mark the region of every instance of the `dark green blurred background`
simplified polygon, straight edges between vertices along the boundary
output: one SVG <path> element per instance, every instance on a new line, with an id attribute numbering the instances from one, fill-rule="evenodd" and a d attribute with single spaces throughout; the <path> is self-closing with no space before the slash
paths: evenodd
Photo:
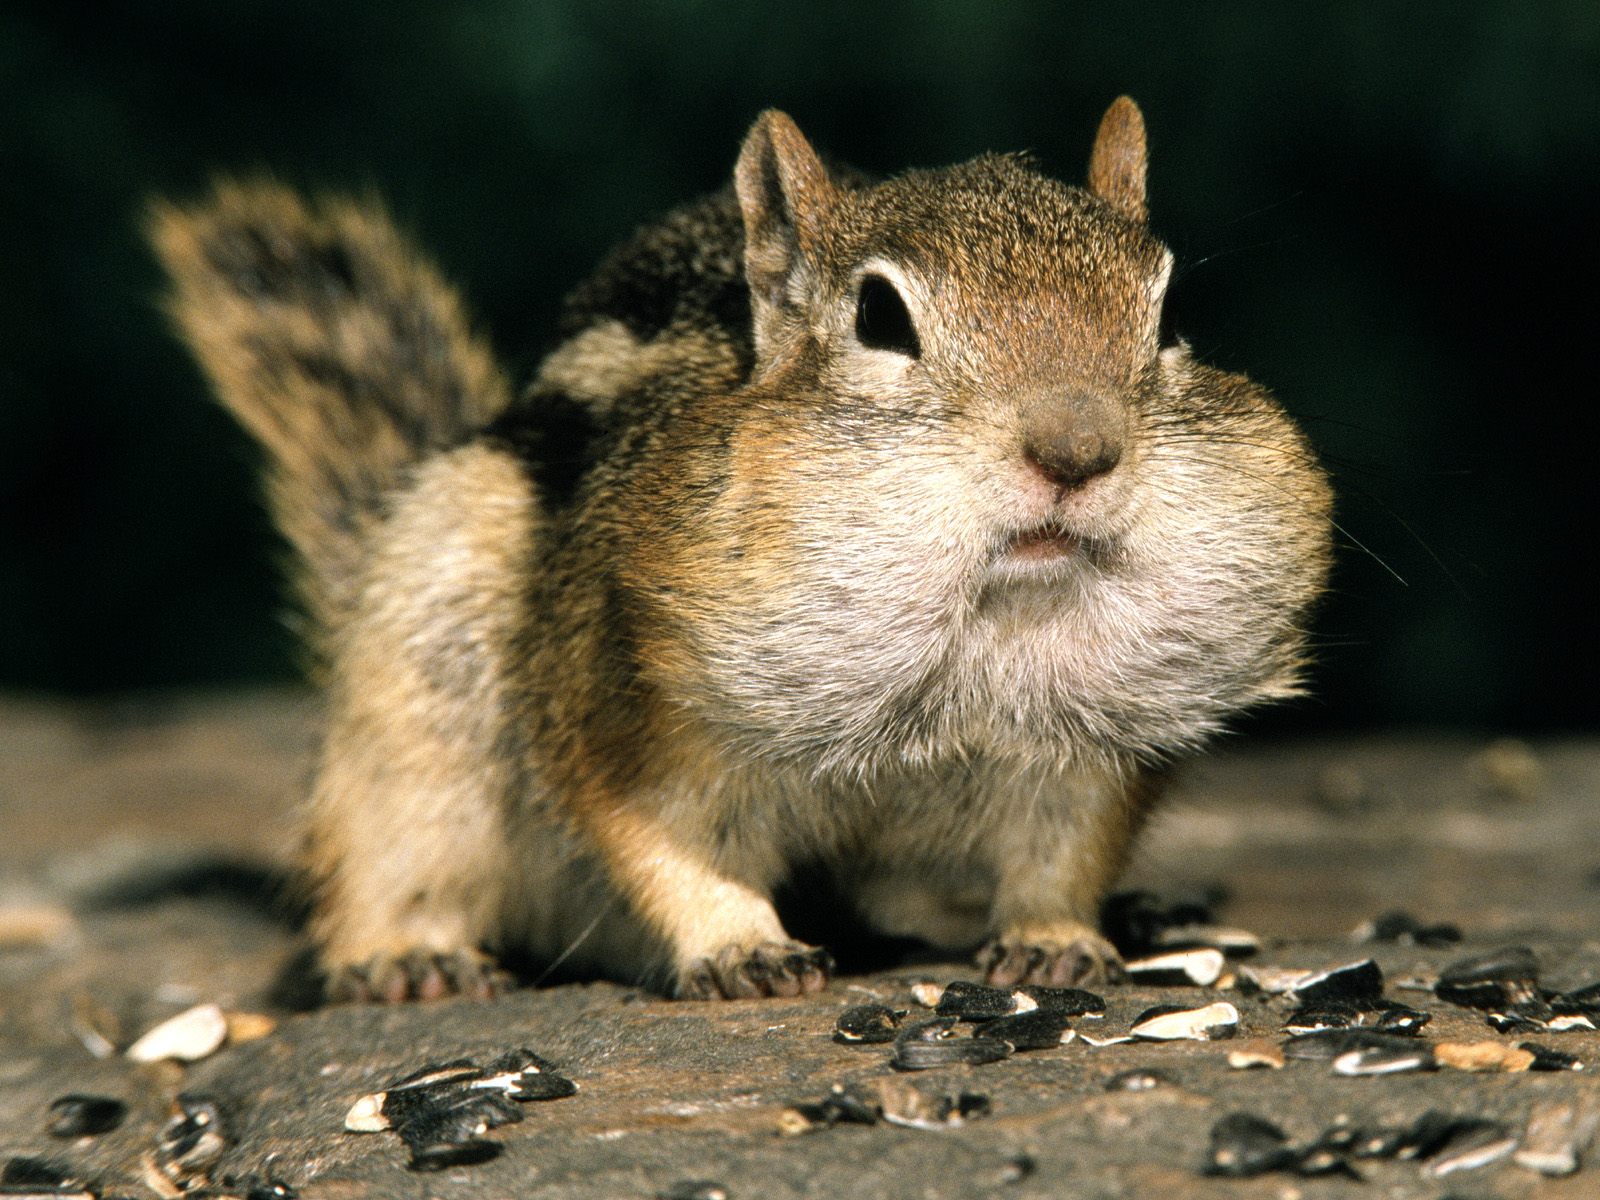
<path id="1" fill-rule="evenodd" d="M 79 693 L 284 679 L 295 673 L 293 643 L 281 620 L 276 543 L 255 500 L 252 448 L 213 405 L 154 308 L 158 279 L 136 230 L 146 196 L 195 193 L 216 170 L 266 170 L 291 183 L 380 193 L 463 289 L 503 355 L 523 371 L 538 357 L 558 298 L 611 242 L 657 211 L 724 182 L 746 125 L 767 104 L 787 108 L 822 149 L 874 172 L 954 161 L 986 149 L 1033 149 L 1053 172 L 1078 180 L 1099 112 L 1120 91 L 1141 101 L 1151 130 L 1153 219 L 1185 265 L 1172 296 L 1178 327 L 1208 359 L 1267 381 L 1305 423 L 1337 474 L 1345 535 L 1334 595 L 1320 614 L 1317 697 L 1272 720 L 1279 730 L 1425 724 L 1530 730 L 1594 727 L 1600 710 L 1590 570 L 1597 508 L 1594 368 L 1600 160 L 1600 6 L 1592 0 L 1321 5 L 1274 2 L 761 4 L 362 0 L 180 0 L 82 5 L 4 0 L 0 35 L 0 689 Z"/>

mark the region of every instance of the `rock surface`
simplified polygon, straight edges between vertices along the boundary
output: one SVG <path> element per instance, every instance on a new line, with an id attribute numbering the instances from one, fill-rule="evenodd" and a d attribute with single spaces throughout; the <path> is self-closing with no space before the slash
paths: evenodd
<path id="1" fill-rule="evenodd" d="M 1291 1058 L 1281 1069 L 1234 1070 L 1227 1063 L 1232 1042 L 1068 1044 L 995 1062 L 895 1075 L 886 1045 L 841 1045 L 831 1035 L 844 1008 L 877 1001 L 928 1017 L 909 992 L 913 981 L 974 978 L 969 963 L 923 963 L 838 979 L 824 995 L 790 1002 L 674 1003 L 610 982 L 523 989 L 496 1001 L 290 1012 L 274 989 L 296 937 L 269 892 L 290 841 L 287 813 L 315 751 L 316 705 L 295 693 L 82 708 L 0 701 L 0 1161 L 41 1156 L 112 1195 L 152 1196 L 150 1157 L 179 1092 L 211 1097 L 226 1127 L 227 1147 L 209 1172 L 214 1187 L 276 1178 L 305 1196 L 470 1195 L 654 1197 L 688 1181 L 716 1181 L 732 1197 L 1269 1197 L 1470 1195 L 1572 1197 L 1600 1194 L 1600 1148 L 1572 1175 L 1547 1179 L 1510 1156 L 1436 1180 L 1417 1161 L 1360 1160 L 1365 1189 L 1343 1177 L 1206 1178 L 1211 1129 L 1233 1112 L 1267 1117 L 1295 1144 L 1310 1144 L 1341 1116 L 1358 1125 L 1404 1125 L 1431 1109 L 1525 1127 L 1530 1114 L 1574 1109 L 1568 1125 L 1582 1135 L 1600 1098 L 1600 1032 L 1497 1035 L 1477 1012 L 1398 985 L 1471 954 L 1514 943 L 1532 947 L 1549 989 L 1573 989 L 1600 979 L 1600 744 L 1584 741 L 1517 749 L 1446 738 L 1235 747 L 1192 766 L 1156 822 L 1129 883 L 1174 895 L 1224 887 L 1219 919 L 1263 938 L 1254 964 L 1320 969 L 1371 956 L 1383 970 L 1388 998 L 1432 1013 L 1431 1042 L 1538 1042 L 1577 1055 L 1585 1071 L 1433 1071 L 1346 1079 L 1323 1062 Z M 490 1161 L 416 1175 L 394 1133 L 345 1133 L 343 1116 L 357 1098 L 425 1065 L 463 1056 L 483 1059 L 529 1046 L 578 1083 L 575 1097 L 522 1105 L 524 1119 L 488 1133 L 504 1150 Z M 787 1107 L 822 1100 L 836 1083 L 872 1095 L 908 1084 L 929 1095 L 985 1094 L 989 1110 L 943 1130 L 843 1123 L 791 1137 L 779 1133 Z M 1281 1043 L 1290 1002 L 1217 987 L 1106 988 L 1107 1014 L 1071 1022 L 1096 1038 L 1121 1033 L 1151 1005 L 1235 1004 L 1242 1037 Z M 120 1052 L 154 1024 L 202 1002 L 279 1018 L 194 1064 L 133 1063 Z M 112 1132 L 65 1141 L 47 1133 L 51 1102 L 71 1092 L 124 1099 L 130 1112 Z M 1461 927 L 1460 945 L 1354 944 L 1355 926 L 1392 908 Z M 1167 1077 L 1152 1088 L 1108 1090 L 1108 1080 L 1141 1068 Z"/>

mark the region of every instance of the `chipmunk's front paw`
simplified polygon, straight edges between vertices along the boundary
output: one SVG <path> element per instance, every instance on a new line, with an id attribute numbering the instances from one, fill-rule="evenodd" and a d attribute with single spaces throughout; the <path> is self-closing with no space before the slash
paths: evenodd
<path id="1" fill-rule="evenodd" d="M 677 991 L 679 998 L 700 999 L 726 998 L 730 999 L 769 996 L 789 997 L 819 992 L 825 988 L 834 965 L 833 959 L 825 950 L 794 942 L 769 942 L 751 946 L 729 945 L 713 956 L 696 960 L 680 973 Z"/>
<path id="2" fill-rule="evenodd" d="M 1025 984 L 1064 986 L 1118 982 L 1125 977 L 1121 956 L 1109 942 L 1085 926 L 1069 926 L 1040 934 L 1025 932 L 1003 936 L 989 943 L 978 954 L 978 964 L 990 984 L 1003 987 Z"/>
<path id="3" fill-rule="evenodd" d="M 436 952 L 418 950 L 399 955 L 379 954 L 361 964 L 346 964 L 329 969 L 324 993 L 330 1003 L 397 1003 L 415 1000 L 433 1000 L 455 995 L 486 1000 L 512 988 L 512 976 L 499 968 L 493 959 L 475 950 Z"/>

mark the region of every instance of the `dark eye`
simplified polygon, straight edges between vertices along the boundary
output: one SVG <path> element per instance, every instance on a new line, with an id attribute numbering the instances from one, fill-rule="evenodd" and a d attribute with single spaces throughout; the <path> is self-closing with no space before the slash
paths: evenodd
<path id="1" fill-rule="evenodd" d="M 909 311 L 895 287 L 884 277 L 869 274 L 862 278 L 857 301 L 855 327 L 858 340 L 867 348 L 892 351 L 915 359 L 920 357 L 920 345 Z"/>

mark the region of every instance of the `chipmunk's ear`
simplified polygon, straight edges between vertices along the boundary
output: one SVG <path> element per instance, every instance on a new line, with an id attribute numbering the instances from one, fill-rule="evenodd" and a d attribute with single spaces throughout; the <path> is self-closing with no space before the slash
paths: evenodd
<path id="1" fill-rule="evenodd" d="M 746 273 L 752 295 L 758 340 L 784 305 L 790 279 L 816 255 L 826 219 L 838 193 L 819 157 L 790 117 L 773 109 L 760 115 L 744 142 L 735 172 L 735 184 L 744 224 Z"/>
<path id="2" fill-rule="evenodd" d="M 1145 127 L 1141 111 L 1131 97 L 1119 96 L 1108 108 L 1101 121 L 1091 153 L 1088 174 L 1088 187 L 1091 192 L 1131 218 L 1142 221 L 1147 217 L 1146 194 L 1147 155 Z"/>

